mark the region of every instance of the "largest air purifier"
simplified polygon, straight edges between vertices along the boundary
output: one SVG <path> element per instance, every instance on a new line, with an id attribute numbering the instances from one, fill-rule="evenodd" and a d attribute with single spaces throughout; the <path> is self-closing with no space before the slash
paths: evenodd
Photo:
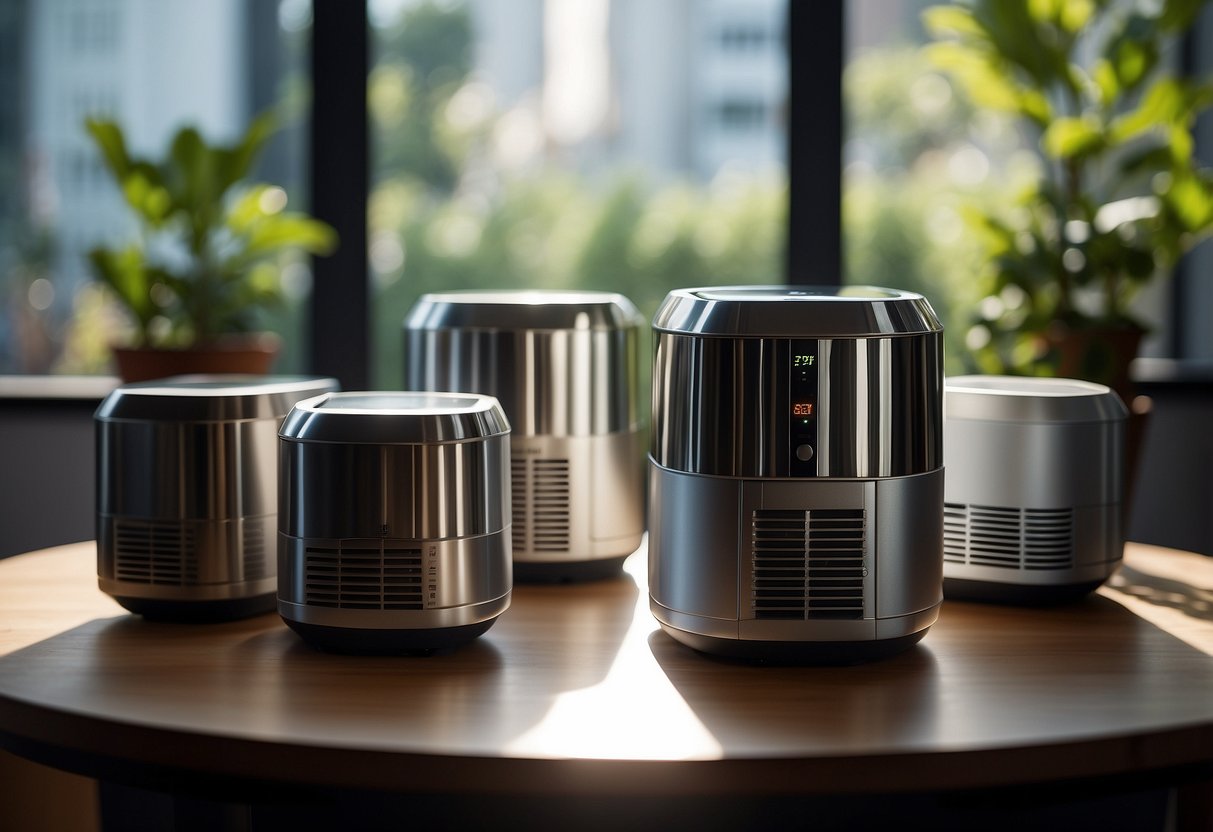
<path id="1" fill-rule="evenodd" d="M 942 327 L 926 299 L 912 292 L 866 287 L 779 287 L 684 288 L 670 293 L 654 318 L 655 360 L 653 375 L 649 565 L 651 610 L 667 633 L 699 651 L 753 659 L 849 662 L 895 653 L 919 640 L 936 619 L 941 601 L 943 489 L 942 426 Z"/>

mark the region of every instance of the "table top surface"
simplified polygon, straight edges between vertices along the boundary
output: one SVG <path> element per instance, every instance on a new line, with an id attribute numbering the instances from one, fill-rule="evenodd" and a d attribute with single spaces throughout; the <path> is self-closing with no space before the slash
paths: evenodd
<path id="1" fill-rule="evenodd" d="M 115 764 L 197 776 L 411 791 L 565 794 L 849 793 L 1009 785 L 1068 777 L 1097 777 L 1213 761 L 1213 559 L 1130 543 L 1122 571 L 1097 594 L 1077 603 L 1038 610 L 946 601 L 939 621 L 916 648 L 889 660 L 850 667 L 764 667 L 710 659 L 679 645 L 661 631 L 647 609 L 643 549 L 630 558 L 620 579 L 578 585 L 517 586 L 511 607 L 484 637 L 450 654 L 427 657 L 349 657 L 313 652 L 274 615 L 211 625 L 155 623 L 128 614 L 96 588 L 93 543 L 53 548 L 0 561 L 0 737 L 9 747 L 67 753 L 69 767 L 96 774 Z"/>

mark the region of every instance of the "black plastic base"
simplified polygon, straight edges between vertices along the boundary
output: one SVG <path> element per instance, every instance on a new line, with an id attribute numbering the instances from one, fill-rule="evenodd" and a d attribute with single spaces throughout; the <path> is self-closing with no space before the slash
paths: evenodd
<path id="1" fill-rule="evenodd" d="M 551 562 L 525 562 L 513 561 L 513 572 L 515 581 L 522 583 L 568 583 L 601 580 L 617 577 L 622 572 L 622 566 L 628 555 L 610 558 L 585 561 Z"/>
<path id="2" fill-rule="evenodd" d="M 193 601 L 154 599 L 126 596 L 112 596 L 124 608 L 149 620 L 185 623 L 213 623 L 240 619 L 271 612 L 276 608 L 276 593 L 270 593 L 243 598 Z"/>
<path id="3" fill-rule="evenodd" d="M 382 630 L 326 626 L 295 621 L 284 617 L 285 623 L 313 648 L 326 652 L 359 655 L 431 655 L 452 650 L 476 639 L 492 626 L 496 618 L 474 624 L 447 628 Z"/>
<path id="4" fill-rule="evenodd" d="M 1008 584 L 993 582 L 951 578 L 944 578 L 943 589 L 945 598 L 951 600 L 974 601 L 1021 606 L 1050 606 L 1079 600 L 1100 587 L 1106 579 L 1070 584 L 1041 585 Z"/>
<path id="5" fill-rule="evenodd" d="M 928 629 L 906 636 L 883 640 L 832 642 L 804 642 L 758 641 L 721 638 L 692 633 L 662 624 L 662 628 L 674 639 L 700 652 L 713 656 L 759 664 L 796 665 L 854 665 L 887 658 L 907 650 L 923 638 Z"/>

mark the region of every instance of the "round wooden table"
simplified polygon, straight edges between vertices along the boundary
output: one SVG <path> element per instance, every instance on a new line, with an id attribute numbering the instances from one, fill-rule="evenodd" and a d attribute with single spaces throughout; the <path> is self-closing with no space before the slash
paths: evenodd
<path id="1" fill-rule="evenodd" d="M 1096 595 L 1075 604 L 1038 610 L 949 602 L 921 645 L 891 660 L 849 667 L 763 667 L 712 660 L 681 646 L 662 633 L 648 612 L 643 550 L 629 559 L 623 579 L 581 585 L 516 587 L 512 606 L 480 641 L 445 656 L 384 658 L 332 656 L 310 650 L 273 615 L 218 625 L 152 623 L 127 614 L 95 587 L 95 548 L 91 542 L 35 552 L 0 562 L 0 743 L 16 752 L 82 773 L 172 789 L 187 783 L 251 783 L 433 794 L 568 796 L 846 795 L 990 788 L 1051 781 L 1193 772 L 1201 795 L 1213 760 L 1213 559 L 1130 543 L 1122 571 Z"/>

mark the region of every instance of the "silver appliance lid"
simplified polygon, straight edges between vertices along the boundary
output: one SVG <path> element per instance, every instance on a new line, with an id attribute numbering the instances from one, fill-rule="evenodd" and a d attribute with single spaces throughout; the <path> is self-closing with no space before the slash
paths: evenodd
<path id="1" fill-rule="evenodd" d="M 285 420 L 278 435 L 285 440 L 301 442 L 327 442 L 347 444 L 428 444 L 471 440 L 510 433 L 510 425 L 496 397 L 469 393 L 423 392 L 345 392 L 329 393 L 299 402 Z"/>
<path id="2" fill-rule="evenodd" d="M 585 330 L 608 331 L 639 327 L 644 321 L 630 300 L 617 292 L 558 290 L 509 290 L 489 291 L 470 290 L 425 294 L 418 301 L 405 320 L 405 330 L 473 329 L 482 330 Z"/>
<path id="3" fill-rule="evenodd" d="M 101 404 L 94 416 L 99 422 L 128 421 L 198 423 L 272 419 L 281 420 L 299 400 L 337 389 L 339 385 L 334 378 L 298 376 L 217 375 L 182 375 L 151 381 L 126 384 L 113 391 Z"/>
<path id="4" fill-rule="evenodd" d="M 865 286 L 784 286 L 741 286 L 690 288 L 671 291 L 655 315 L 652 326 L 658 331 L 706 336 L 734 337 L 739 336 L 807 338 L 871 337 L 942 332 L 943 328 L 927 300 L 922 295 L 906 291 Z"/>
<path id="5" fill-rule="evenodd" d="M 1081 423 L 1122 421 L 1128 418 L 1128 411 L 1117 395 L 1104 385 L 1072 379 L 1054 378 L 969 375 L 945 379 L 945 420 L 966 420 L 1017 423 Z"/>

